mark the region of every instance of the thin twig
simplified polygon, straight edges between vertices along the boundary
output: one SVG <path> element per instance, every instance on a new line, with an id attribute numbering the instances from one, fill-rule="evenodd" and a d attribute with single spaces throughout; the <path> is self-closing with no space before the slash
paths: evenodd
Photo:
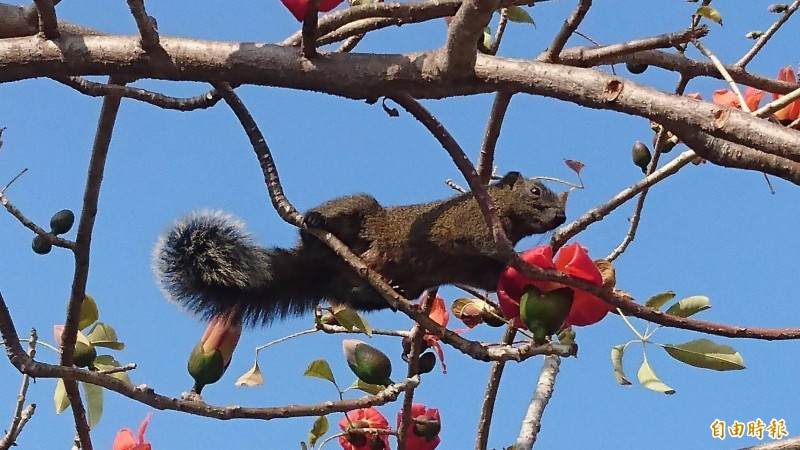
<path id="1" fill-rule="evenodd" d="M 640 194 L 633 214 L 630 221 L 630 226 L 628 231 L 619 246 L 614 249 L 605 259 L 612 262 L 626 251 L 635 238 L 648 192 L 650 188 L 645 188 Z M 654 154 L 647 171 L 646 176 L 652 175 L 657 168 L 662 155 L 665 142 L 669 133 L 664 127 L 661 127 L 656 137 L 654 148 Z M 676 95 L 683 95 L 690 79 L 684 76 L 680 76 L 675 91 Z"/>
<path id="2" fill-rule="evenodd" d="M 460 193 L 465 193 L 470 192 L 459 185 L 453 180 L 449 178 L 445 180 L 445 184 L 452 189 Z"/>
<path id="3" fill-rule="evenodd" d="M 596 43 L 594 48 L 582 47 L 574 47 L 563 50 L 559 56 L 559 63 L 588 67 L 600 64 L 610 59 L 654 49 L 671 48 L 678 44 L 689 42 L 693 39 L 697 39 L 706 36 L 710 30 L 706 26 L 694 27 L 683 31 L 663 34 L 655 36 L 602 46 Z M 575 35 L 581 35 L 576 30 Z M 586 36 L 581 36 L 588 39 Z"/>
<path id="4" fill-rule="evenodd" d="M 579 0 L 578 4 L 572 14 L 564 23 L 554 39 L 552 43 L 538 59 L 547 62 L 557 62 L 560 54 L 569 39 L 581 23 L 592 4 L 592 0 Z"/>
<path id="5" fill-rule="evenodd" d="M 523 422 L 520 433 L 515 446 L 515 450 L 530 450 L 532 449 L 541 426 L 541 420 L 545 409 L 553 393 L 555 381 L 555 378 L 559 372 L 560 358 L 557 356 L 546 356 L 537 386 Z"/>
<path id="6" fill-rule="evenodd" d="M 551 245 L 555 251 L 566 243 L 570 239 L 593 223 L 599 221 L 643 190 L 652 186 L 673 174 L 692 161 L 696 156 L 694 151 L 689 150 L 683 153 L 670 162 L 643 179 L 622 191 L 605 203 L 590 210 L 576 220 L 558 230 L 551 239 Z"/>
<path id="7" fill-rule="evenodd" d="M 54 4 L 53 0 L 33 0 L 38 12 L 39 26 L 39 31 L 42 36 L 47 39 L 57 39 L 60 35 Z"/>
<path id="8" fill-rule="evenodd" d="M 752 60 L 771 38 L 800 6 L 800 0 L 795 0 L 776 22 L 772 24 L 764 34 L 759 37 L 759 38 L 753 46 L 740 60 L 735 63 L 735 65 L 743 68 Z"/>
<path id="9" fill-rule="evenodd" d="M 502 8 L 496 31 L 493 37 L 491 45 L 489 50 L 489 54 L 496 55 L 499 50 L 499 47 L 503 38 L 508 21 L 507 8 Z"/>
<path id="10" fill-rule="evenodd" d="M 12 446 L 16 446 L 16 441 L 25 426 L 35 412 L 36 404 L 32 403 L 26 407 L 24 406 L 31 377 L 27 374 L 23 374 L 21 387 L 18 396 L 12 421 L 8 430 L 0 441 L 0 450 L 7 450 Z M 28 354 L 30 358 L 34 358 L 36 354 L 36 347 L 38 336 L 35 329 L 31 329 L 28 350 Z"/>
<path id="11" fill-rule="evenodd" d="M 154 19 L 147 14 L 143 0 L 127 0 L 130 10 L 136 22 L 141 38 L 141 44 L 143 49 L 148 52 L 156 50 L 160 48 L 159 43 L 160 39 Z"/>
<path id="12" fill-rule="evenodd" d="M 108 368 L 110 369 L 98 370 L 97 373 L 109 375 L 111 374 L 131 371 L 136 369 L 137 365 L 135 363 L 131 363 L 123 366 Z"/>
<path id="13" fill-rule="evenodd" d="M 216 90 L 212 90 L 194 97 L 182 98 L 171 97 L 158 93 L 139 88 L 117 85 L 112 85 L 93 82 L 77 76 L 54 78 L 58 82 L 70 87 L 86 95 L 94 97 L 100 97 L 112 94 L 144 102 L 165 109 L 171 109 L 185 112 L 190 111 L 209 108 L 217 104 L 222 98 Z"/>
<path id="14" fill-rule="evenodd" d="M 53 245 L 64 248 L 71 249 L 75 249 L 75 242 L 53 235 L 46 230 L 40 227 L 29 219 L 17 208 L 9 200 L 1 191 L 0 193 L 0 202 L 12 216 L 14 216 L 21 224 L 35 233 L 46 237 Z"/>
<path id="15" fill-rule="evenodd" d="M 318 16 L 320 0 L 311 0 L 307 2 L 307 10 L 302 25 L 302 39 L 300 47 L 301 49 L 301 54 L 307 59 L 312 59 L 318 55 L 316 47 L 316 42 L 318 34 Z"/>
<path id="16" fill-rule="evenodd" d="M 505 361 L 497 361 L 492 364 L 490 371 L 485 393 L 476 435 L 475 450 L 486 450 L 488 443 L 488 439 L 496 401 L 500 383 L 504 371 Z M 508 325 L 502 341 L 504 345 L 508 345 L 512 343 L 517 329 L 511 325 Z"/>
<path id="17" fill-rule="evenodd" d="M 767 117 L 787 106 L 791 103 L 799 99 L 800 99 L 800 87 L 790 93 L 779 98 L 773 101 L 753 112 L 753 115 L 760 117 Z M 747 110 L 744 106 L 743 109 Z"/>
<path id="18" fill-rule="evenodd" d="M 349 37 L 337 50 L 338 53 L 347 53 L 352 51 L 363 39 L 367 35 L 364 33 Z"/>
<path id="19" fill-rule="evenodd" d="M 28 171 L 28 168 L 24 168 L 24 169 L 10 180 L 0 191 L 0 196 L 4 195 L 7 189 L 18 179 L 24 174 Z M 2 134 L 2 130 L 0 130 L 0 134 Z"/>
<path id="20" fill-rule="evenodd" d="M 746 112 L 750 112 L 749 108 L 746 103 L 745 99 L 738 87 L 736 83 L 732 78 L 725 66 L 709 49 L 702 44 L 699 40 L 696 39 L 691 41 L 699 51 L 711 60 L 711 61 L 718 70 L 720 74 L 728 84 L 732 92 L 734 92 L 740 103 L 741 108 Z"/>
<path id="21" fill-rule="evenodd" d="M 410 351 L 407 357 L 408 368 L 407 371 L 407 377 L 411 377 L 419 374 L 419 358 L 423 350 L 422 346 L 425 333 L 425 329 L 415 322 L 410 333 Z M 398 450 L 405 450 L 407 443 L 406 437 L 412 421 L 411 414 L 415 387 L 409 387 L 405 391 L 401 415 L 397 430 Z M 420 307 L 424 313 L 429 314 L 433 302 L 437 295 L 438 289 L 432 289 L 423 295 Z"/>
<path id="22" fill-rule="evenodd" d="M 493 167 L 497 141 L 498 141 L 501 129 L 512 95 L 512 94 L 504 92 L 497 92 L 494 99 L 479 156 L 477 168 L 481 183 L 485 185 L 488 184 L 493 174 Z"/>

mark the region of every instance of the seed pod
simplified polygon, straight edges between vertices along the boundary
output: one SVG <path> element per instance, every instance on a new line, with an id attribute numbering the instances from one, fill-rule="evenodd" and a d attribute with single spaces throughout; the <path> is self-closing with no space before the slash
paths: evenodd
<path id="1" fill-rule="evenodd" d="M 626 67 L 629 72 L 633 74 L 640 74 L 646 71 L 649 66 L 647 64 L 641 63 L 631 62 L 627 62 Z"/>

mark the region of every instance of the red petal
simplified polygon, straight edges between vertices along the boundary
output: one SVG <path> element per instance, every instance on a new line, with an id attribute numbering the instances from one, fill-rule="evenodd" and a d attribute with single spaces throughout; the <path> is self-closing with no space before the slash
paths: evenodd
<path id="1" fill-rule="evenodd" d="M 755 111 L 759 108 L 762 97 L 767 93 L 763 90 L 757 90 L 751 87 L 747 87 L 744 95 L 746 103 L 748 107 L 751 111 Z"/>
<path id="2" fill-rule="evenodd" d="M 136 439 L 131 429 L 125 428 L 119 431 L 116 436 L 113 443 L 112 450 L 132 450 L 136 447 L 137 443 Z"/>
<path id="3" fill-rule="evenodd" d="M 731 91 L 727 89 L 722 89 L 714 91 L 712 98 L 713 103 L 723 106 L 737 107 L 741 106 L 737 96 Z"/>
<path id="4" fill-rule="evenodd" d="M 433 301 L 431 307 L 429 315 L 436 323 L 443 326 L 447 326 L 449 319 L 449 314 L 443 298 L 442 298 L 437 295 Z"/>
<path id="5" fill-rule="evenodd" d="M 152 413 L 148 413 L 140 425 L 138 435 L 138 442 L 141 443 L 145 443 L 144 439 L 144 435 L 147 427 L 149 423 Z"/>
<path id="6" fill-rule="evenodd" d="M 597 267 L 588 255 L 587 250 L 577 243 L 563 247 L 556 257 L 555 265 L 559 271 L 566 274 L 593 283 L 591 284 L 602 285 L 602 275 Z"/>
<path id="7" fill-rule="evenodd" d="M 284 5 L 292 14 L 299 22 L 302 22 L 308 9 L 308 0 L 280 0 Z"/>
<path id="8" fill-rule="evenodd" d="M 345 0 L 322 0 L 319 7 L 319 11 L 323 12 L 327 12 L 333 9 L 344 1 Z"/>
<path id="9" fill-rule="evenodd" d="M 579 326 L 587 326 L 598 322 L 604 318 L 610 310 L 612 306 L 604 301 L 583 291 L 578 290 L 574 290 L 574 294 L 573 303 L 569 315 L 565 321 L 565 327 L 570 325 Z"/>

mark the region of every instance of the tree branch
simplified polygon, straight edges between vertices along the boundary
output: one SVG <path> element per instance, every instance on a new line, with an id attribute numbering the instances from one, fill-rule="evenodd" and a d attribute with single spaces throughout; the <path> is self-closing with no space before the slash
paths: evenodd
<path id="1" fill-rule="evenodd" d="M 57 39 L 60 35 L 58 28 L 58 24 L 54 5 L 52 0 L 33 0 L 37 10 L 38 15 L 39 29 L 42 36 L 46 39 Z"/>
<path id="2" fill-rule="evenodd" d="M 470 75 L 475 65 L 477 53 L 477 43 L 494 12 L 499 6 L 499 0 L 465 0 L 449 24 L 446 43 L 439 56 L 439 68 L 445 78 L 452 77 L 465 77 Z"/>
<path id="3" fill-rule="evenodd" d="M 505 367 L 505 361 L 497 361 L 492 364 L 487 384 L 476 435 L 476 439 L 475 450 L 486 450 L 488 443 L 489 433 L 500 383 Z M 508 345 L 512 343 L 517 329 L 511 325 L 508 325 L 502 341 L 504 345 Z"/>

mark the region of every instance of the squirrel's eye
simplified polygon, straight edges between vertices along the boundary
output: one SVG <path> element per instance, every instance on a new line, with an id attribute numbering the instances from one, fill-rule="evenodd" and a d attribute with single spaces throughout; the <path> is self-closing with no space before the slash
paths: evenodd
<path id="1" fill-rule="evenodd" d="M 533 195 L 537 196 L 541 195 L 541 189 L 537 187 L 532 187 L 530 191 Z"/>

